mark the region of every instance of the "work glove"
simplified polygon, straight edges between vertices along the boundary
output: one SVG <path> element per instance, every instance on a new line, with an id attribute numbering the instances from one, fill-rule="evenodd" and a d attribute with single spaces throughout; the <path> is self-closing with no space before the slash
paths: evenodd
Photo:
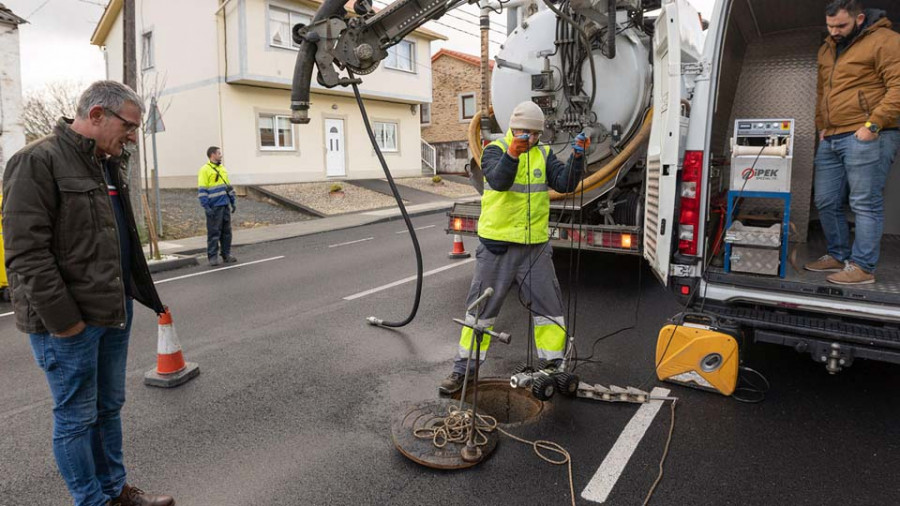
<path id="1" fill-rule="evenodd" d="M 231 212 L 233 215 L 236 211 L 236 203 L 232 202 L 231 205 Z"/>
<path id="2" fill-rule="evenodd" d="M 209 206 L 204 206 L 204 211 L 207 217 L 212 217 L 213 215 L 213 211 L 211 207 Z"/>
<path id="3" fill-rule="evenodd" d="M 586 136 L 584 132 L 580 132 L 573 141 L 572 145 L 574 150 L 575 157 L 579 157 L 583 156 L 588 149 L 590 145 L 590 138 Z"/>
<path id="4" fill-rule="evenodd" d="M 507 151 L 510 157 L 514 159 L 518 159 L 520 155 L 526 152 L 530 149 L 530 140 L 529 136 L 523 135 L 524 136 L 515 137 L 511 143 Z"/>

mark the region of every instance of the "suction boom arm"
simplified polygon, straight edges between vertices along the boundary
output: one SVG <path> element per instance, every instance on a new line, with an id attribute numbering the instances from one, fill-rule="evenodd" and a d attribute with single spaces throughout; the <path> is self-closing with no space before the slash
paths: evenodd
<path id="1" fill-rule="evenodd" d="M 291 98 L 292 123 L 307 124 L 310 120 L 308 114 L 313 64 L 318 68 L 317 82 L 327 88 L 361 83 L 353 74 L 367 74 L 375 70 L 381 60 L 387 57 L 387 50 L 428 21 L 437 19 L 447 12 L 466 3 L 476 3 L 478 0 L 398 0 L 376 13 L 373 9 L 370 0 L 357 0 L 353 7 L 358 17 L 348 17 L 345 7 L 346 0 L 325 0 L 309 25 L 295 25 L 292 29 L 293 40 L 300 45 L 294 69 Z M 341 77 L 336 69 L 346 69 L 350 71 L 350 77 Z"/>

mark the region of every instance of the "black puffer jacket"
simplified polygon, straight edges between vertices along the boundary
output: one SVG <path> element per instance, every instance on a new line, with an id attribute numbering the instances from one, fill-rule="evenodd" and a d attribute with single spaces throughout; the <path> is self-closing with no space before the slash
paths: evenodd
<path id="1" fill-rule="evenodd" d="M 125 211 L 132 254 L 130 279 L 123 282 L 117 226 L 101 163 L 96 156 L 94 141 L 78 134 L 70 128 L 71 120 L 60 119 L 52 134 L 23 148 L 9 160 L 3 177 L 2 223 L 6 266 L 12 295 L 17 327 L 24 333 L 63 332 L 82 320 L 88 325 L 123 328 L 126 324 L 125 301 L 125 283 L 129 283 L 129 292 L 139 302 L 160 314 L 164 310 L 143 255 L 128 194 L 129 190 L 123 169 L 125 160 L 113 159 L 111 172 L 117 180 L 109 182 L 118 188 Z"/>

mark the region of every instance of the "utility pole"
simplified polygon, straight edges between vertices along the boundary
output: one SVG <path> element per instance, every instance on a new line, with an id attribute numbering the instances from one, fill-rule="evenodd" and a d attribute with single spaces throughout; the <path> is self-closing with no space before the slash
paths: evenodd
<path id="1" fill-rule="evenodd" d="M 123 83 L 137 92 L 138 88 L 137 75 L 138 75 L 135 13 L 136 9 L 135 0 L 124 0 L 123 7 Z M 132 207 L 137 225 L 143 230 L 144 224 L 144 212 L 141 198 L 142 184 L 137 153 L 141 146 L 129 149 L 130 155 L 129 161 L 126 171 L 131 189 L 130 194 Z"/>

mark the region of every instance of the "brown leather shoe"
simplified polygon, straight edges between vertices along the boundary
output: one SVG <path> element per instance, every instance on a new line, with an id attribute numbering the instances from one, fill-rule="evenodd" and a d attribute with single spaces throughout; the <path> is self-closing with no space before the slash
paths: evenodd
<path id="1" fill-rule="evenodd" d="M 840 272 L 827 276 L 826 280 L 832 283 L 846 285 L 855 285 L 875 283 L 875 278 L 873 274 L 865 271 L 853 262 L 849 262 L 844 269 Z"/>
<path id="2" fill-rule="evenodd" d="M 827 254 L 812 262 L 810 262 L 804 265 L 804 269 L 815 272 L 841 272 L 844 268 L 844 263 L 839 261 L 830 255 Z"/>
<path id="3" fill-rule="evenodd" d="M 141 489 L 126 484 L 117 498 L 112 499 L 109 506 L 175 506 L 175 500 L 171 496 L 147 494 Z"/>

